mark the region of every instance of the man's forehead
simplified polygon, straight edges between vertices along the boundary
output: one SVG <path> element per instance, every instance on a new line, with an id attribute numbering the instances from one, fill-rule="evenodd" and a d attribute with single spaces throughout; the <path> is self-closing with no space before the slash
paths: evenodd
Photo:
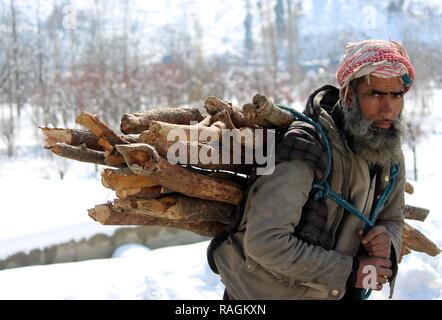
<path id="1" fill-rule="evenodd" d="M 369 78 L 369 82 L 368 79 L 364 79 L 360 84 L 361 89 L 362 88 L 369 89 L 373 89 L 379 91 L 391 92 L 389 91 L 397 92 L 402 91 L 404 90 L 404 86 L 402 81 L 401 81 L 399 77 L 389 78 L 381 78 L 370 75 Z"/>

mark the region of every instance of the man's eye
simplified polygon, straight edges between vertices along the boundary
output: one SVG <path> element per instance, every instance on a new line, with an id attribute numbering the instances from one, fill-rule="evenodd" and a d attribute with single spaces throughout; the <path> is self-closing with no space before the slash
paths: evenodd
<path id="1" fill-rule="evenodd" d="M 404 93 L 399 93 L 392 95 L 396 98 L 400 98 L 403 97 Z"/>
<path id="2" fill-rule="evenodd" d="M 376 97 L 375 98 L 379 97 L 379 93 L 373 92 L 372 95 L 372 97 Z"/>

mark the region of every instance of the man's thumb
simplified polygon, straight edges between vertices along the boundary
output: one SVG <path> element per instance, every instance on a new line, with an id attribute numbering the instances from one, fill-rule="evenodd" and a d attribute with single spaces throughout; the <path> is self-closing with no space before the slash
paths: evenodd
<path id="1" fill-rule="evenodd" d="M 360 228 L 356 230 L 357 235 L 362 238 L 364 234 L 363 229 Z"/>

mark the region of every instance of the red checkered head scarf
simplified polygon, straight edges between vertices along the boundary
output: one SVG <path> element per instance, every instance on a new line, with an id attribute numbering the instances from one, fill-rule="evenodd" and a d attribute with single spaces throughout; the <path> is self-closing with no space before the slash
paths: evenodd
<path id="1" fill-rule="evenodd" d="M 346 97 L 349 83 L 354 79 L 368 75 L 372 75 L 381 78 L 390 78 L 399 77 L 404 85 L 404 91 L 406 92 L 410 89 L 415 77 L 415 72 L 404 47 L 399 42 L 383 40 L 366 40 L 360 42 L 352 43 L 348 43 L 346 47 L 346 52 L 340 61 L 340 65 L 336 74 L 337 80 L 340 87 L 340 97 L 343 101 Z"/>

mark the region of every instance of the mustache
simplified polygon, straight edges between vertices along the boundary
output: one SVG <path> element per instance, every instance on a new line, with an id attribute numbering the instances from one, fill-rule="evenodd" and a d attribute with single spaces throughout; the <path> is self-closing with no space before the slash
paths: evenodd
<path id="1" fill-rule="evenodd" d="M 355 140 L 363 140 L 367 146 L 375 149 L 387 147 L 393 143 L 396 143 L 398 138 L 402 136 L 405 130 L 405 123 L 402 116 L 402 111 L 396 119 L 388 119 L 382 118 L 374 120 L 366 119 L 359 107 L 359 102 L 356 98 L 352 104 L 352 108 L 343 107 L 346 131 L 349 131 Z M 380 122 L 388 122 L 392 125 L 388 128 L 380 128 L 375 125 Z"/>

